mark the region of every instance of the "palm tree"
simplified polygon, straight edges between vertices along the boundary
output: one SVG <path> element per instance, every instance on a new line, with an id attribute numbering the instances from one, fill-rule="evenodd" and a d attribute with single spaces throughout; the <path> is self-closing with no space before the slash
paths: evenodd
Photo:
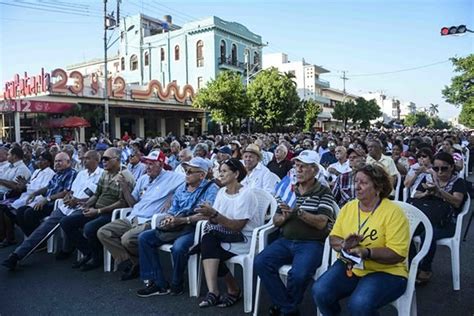
<path id="1" fill-rule="evenodd" d="M 429 112 L 431 116 L 436 116 L 439 111 L 438 109 L 439 105 L 437 104 L 430 103 Z"/>

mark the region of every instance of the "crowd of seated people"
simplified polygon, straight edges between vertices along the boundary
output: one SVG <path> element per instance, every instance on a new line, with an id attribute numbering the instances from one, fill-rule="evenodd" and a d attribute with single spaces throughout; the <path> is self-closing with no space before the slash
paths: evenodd
<path id="1" fill-rule="evenodd" d="M 321 263 L 325 240 L 329 237 L 330 245 L 338 254 L 338 260 L 313 284 L 312 291 L 315 304 L 324 315 L 337 315 L 341 309 L 338 301 L 349 295 L 348 308 L 353 315 L 369 315 L 401 296 L 407 287 L 407 262 L 411 256 L 409 225 L 401 207 L 391 200 L 403 200 L 402 194 L 395 195 L 395 187 L 406 188 L 408 201 L 428 216 L 435 232 L 428 253 L 419 266 L 417 283 L 428 283 L 433 276 L 437 240 L 453 236 L 457 218 L 469 194 L 464 177 L 472 172 L 472 159 L 466 159 L 474 149 L 474 136 L 465 132 L 408 129 L 398 132 L 384 130 L 279 134 L 275 133 L 256 134 L 165 137 L 143 140 L 129 136 L 111 141 L 104 137 L 85 143 L 49 144 L 41 140 L 21 143 L 7 143 L 0 147 L 0 248 L 16 246 L 7 257 L 2 259 L 2 266 L 12 270 L 41 243 L 51 230 L 60 228 L 63 241 L 55 259 L 66 260 L 77 250 L 81 253 L 70 267 L 86 272 L 102 267 L 104 250 L 109 251 L 124 281 L 140 278 L 145 286 L 136 292 L 139 297 L 182 294 L 185 290 L 184 274 L 191 253 L 200 253 L 207 291 L 198 307 L 230 307 L 241 299 L 243 290 L 224 263 L 232 257 L 249 252 L 253 230 L 265 224 L 257 212 L 258 188 L 274 196 L 278 206 L 275 214 L 268 224 L 278 228 L 281 234 L 255 257 L 255 272 L 271 299 L 270 315 L 297 315 L 306 290 Z M 172 243 L 172 274 L 166 274 L 160 262 L 159 246 Z M 296 201 L 292 206 L 276 192 L 276 184 L 288 178 Z M 199 244 L 195 245 L 195 229 L 200 221 L 206 221 Z M 278 270 L 284 265 L 291 265 L 286 284 L 281 281 Z M 125 217 L 111 219 L 115 209 L 130 208 Z M 347 254 L 362 259 L 360 265 L 347 260 Z M 218 278 L 223 278 L 227 291 L 220 291 Z M 15 226 L 25 235 L 19 245 Z M 424 239 L 424 231 L 420 228 L 414 233 Z M 156 229 L 152 229 L 152 219 L 157 219 Z M 337 217 L 334 204 L 341 208 Z"/>

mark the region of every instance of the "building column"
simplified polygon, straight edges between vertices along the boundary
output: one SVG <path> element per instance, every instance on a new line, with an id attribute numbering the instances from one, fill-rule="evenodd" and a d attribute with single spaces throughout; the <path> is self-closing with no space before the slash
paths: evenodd
<path id="1" fill-rule="evenodd" d="M 166 119 L 162 117 L 160 120 L 160 129 L 161 137 L 166 137 Z"/>
<path id="2" fill-rule="evenodd" d="M 177 135 L 178 137 L 184 135 L 185 133 L 185 120 L 183 119 L 179 119 L 179 134 Z"/>
<path id="3" fill-rule="evenodd" d="M 121 138 L 121 130 L 120 117 L 116 116 L 114 118 L 114 138 L 122 139 Z"/>
<path id="4" fill-rule="evenodd" d="M 138 137 L 142 138 L 143 140 L 145 137 L 145 122 L 144 117 L 139 117 L 138 120 Z"/>
<path id="5" fill-rule="evenodd" d="M 21 143 L 21 138 L 20 121 L 20 112 L 14 112 L 14 120 L 15 138 L 15 142 L 20 143 Z"/>
<path id="6" fill-rule="evenodd" d="M 205 131 L 207 131 L 207 120 L 205 116 L 202 118 L 201 119 L 201 135 L 204 134 Z"/>
<path id="7" fill-rule="evenodd" d="M 80 127 L 79 130 L 79 142 L 84 143 L 85 143 L 85 129 L 84 127 Z"/>

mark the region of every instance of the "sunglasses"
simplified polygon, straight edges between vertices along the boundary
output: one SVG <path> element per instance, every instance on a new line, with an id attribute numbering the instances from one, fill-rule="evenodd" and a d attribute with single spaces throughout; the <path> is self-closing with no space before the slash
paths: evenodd
<path id="1" fill-rule="evenodd" d="M 237 161 L 232 159 L 228 159 L 226 160 L 222 163 L 230 166 L 234 168 L 235 169 L 239 169 L 239 167 L 236 162 Z"/>
<path id="2" fill-rule="evenodd" d="M 202 173 L 203 171 L 198 170 L 194 170 L 194 171 L 190 169 L 186 169 L 188 170 L 185 170 L 185 174 L 188 175 L 196 174 L 198 173 Z"/>
<path id="3" fill-rule="evenodd" d="M 108 161 L 112 159 L 116 159 L 116 157 L 109 157 L 105 156 L 100 160 L 104 161 Z"/>
<path id="4" fill-rule="evenodd" d="M 448 166 L 436 167 L 437 166 L 431 168 L 436 172 L 440 172 L 438 171 L 444 172 L 448 171 L 449 167 Z"/>

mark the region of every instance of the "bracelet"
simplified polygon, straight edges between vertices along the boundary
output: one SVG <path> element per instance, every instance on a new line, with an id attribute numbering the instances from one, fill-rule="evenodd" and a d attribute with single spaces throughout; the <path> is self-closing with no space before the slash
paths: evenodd
<path id="1" fill-rule="evenodd" d="M 188 225 L 191 224 L 191 220 L 189 216 L 187 218 L 186 216 L 186 221 Z"/>
<path id="2" fill-rule="evenodd" d="M 371 249 L 370 248 L 366 248 L 368 252 L 367 253 L 366 259 L 371 259 L 372 255 Z"/>

